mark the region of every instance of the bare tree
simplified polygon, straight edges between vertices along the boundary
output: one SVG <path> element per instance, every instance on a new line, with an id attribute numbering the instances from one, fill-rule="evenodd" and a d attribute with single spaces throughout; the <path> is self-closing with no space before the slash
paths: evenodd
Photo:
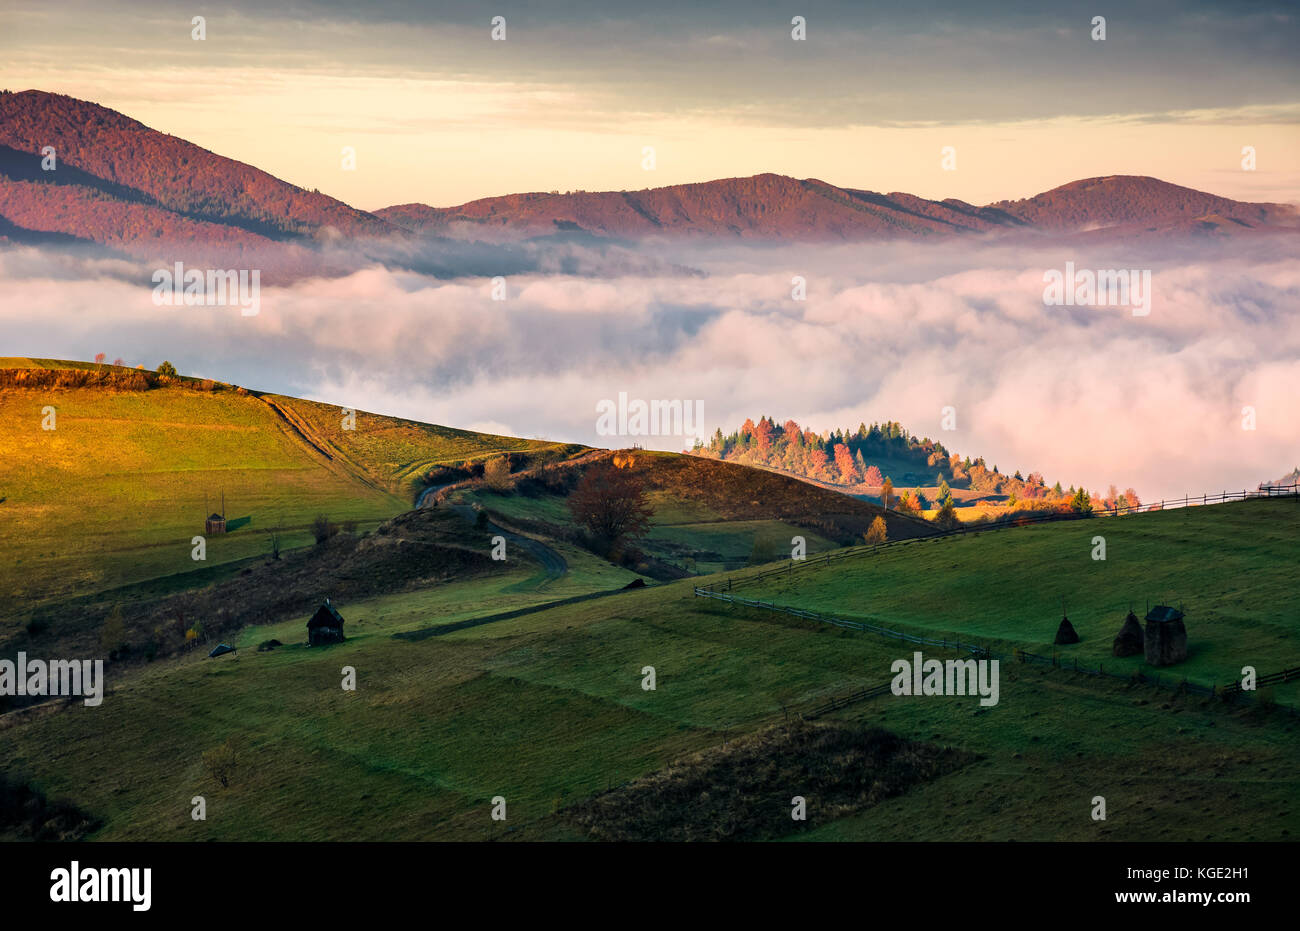
<path id="1" fill-rule="evenodd" d="M 613 550 L 625 539 L 644 536 L 648 532 L 650 519 L 653 514 L 641 476 L 630 468 L 622 469 L 609 464 L 600 464 L 589 468 L 568 500 L 568 507 L 575 521 L 587 530 L 597 545 L 607 550 Z"/>

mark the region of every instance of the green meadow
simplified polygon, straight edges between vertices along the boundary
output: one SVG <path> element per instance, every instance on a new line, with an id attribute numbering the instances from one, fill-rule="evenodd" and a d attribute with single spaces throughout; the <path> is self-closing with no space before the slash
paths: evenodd
<path id="1" fill-rule="evenodd" d="M 1242 666 L 1253 665 L 1260 675 L 1300 666 L 1300 615 L 1293 601 L 1296 562 L 1300 555 L 1300 506 L 1295 499 L 1260 500 L 973 533 L 942 541 L 908 543 L 858 557 L 835 560 L 829 570 L 815 563 L 735 589 L 746 597 L 828 613 L 908 632 L 1051 655 L 1054 649 L 1060 660 L 1126 674 L 1145 666 L 1141 657 L 1115 658 L 1110 649 L 1130 607 L 1142 619 L 1149 604 L 1183 605 L 1190 657 L 1168 673 L 1207 684 L 1226 684 L 1240 678 Z M 1052 647 L 1063 605 L 1081 643 Z M 1300 700 L 1299 680 L 1274 686 L 1279 699 Z M 1106 559 L 1092 559 L 1097 535 L 1105 539 Z"/>
<path id="2" fill-rule="evenodd" d="M 0 732 L 0 753 L 51 796 L 66 796 L 104 820 L 98 839 L 572 839 L 583 835 L 565 816 L 565 806 L 838 695 L 887 681 L 892 660 L 911 656 L 911 646 L 756 610 L 733 608 L 693 597 L 694 579 L 625 592 L 414 641 L 392 635 L 562 594 L 516 591 L 518 602 L 502 600 L 511 589 L 541 583 L 529 567 L 515 565 L 496 576 L 341 606 L 350 626 L 348 642 L 328 647 L 303 646 L 306 618 L 245 632 L 238 655 L 160 663 L 117 679 L 99 709 L 76 704 L 15 714 Z M 987 709 L 968 697 L 878 698 L 834 713 L 839 719 L 884 726 L 906 737 L 959 747 L 980 757 L 968 767 L 849 817 L 821 821 L 810 799 L 808 839 L 1286 839 L 1300 829 L 1297 718 L 1048 667 L 1004 664 L 1000 703 Z M 1248 538 L 1272 554 L 1259 522 L 1279 519 L 1281 503 L 1248 503 L 1103 521 L 1050 525 L 896 548 L 897 572 L 933 588 L 958 572 L 974 630 L 1037 644 L 1037 601 L 1029 600 L 1019 627 L 976 608 L 999 597 L 1013 610 L 1030 585 L 1008 588 L 984 550 L 1006 546 L 1023 560 L 1055 567 L 1061 585 L 1096 587 L 1091 560 L 1071 558 L 1082 533 L 1106 533 L 1114 561 L 1129 534 L 1190 569 Z M 1284 662 L 1284 653 L 1263 648 L 1297 625 L 1294 617 L 1209 641 L 1200 622 L 1232 601 L 1240 617 L 1254 617 L 1273 600 L 1272 581 L 1254 576 L 1226 601 L 1206 578 L 1183 590 L 1193 646 L 1253 655 L 1265 670 Z M 797 583 L 801 604 L 861 591 L 852 573 L 882 572 L 883 555 L 810 571 Z M 229 788 L 219 788 L 202 768 L 202 753 L 231 739 L 238 748 L 238 768 Z M 575 566 L 571 586 L 604 589 L 595 566 Z M 941 630 L 953 619 L 944 614 L 926 626 L 920 609 L 907 617 L 924 629 Z M 507 821 L 490 820 L 491 798 L 507 798 Z M 1107 821 L 1091 820 L 1091 798 L 1108 799 Z M 190 799 L 207 798 L 207 820 L 190 819 Z M 341 689 L 343 666 L 356 669 L 357 691 Z M 286 645 L 260 654 L 251 645 L 274 636 Z M 656 668 L 656 690 L 641 688 L 646 665 Z"/>

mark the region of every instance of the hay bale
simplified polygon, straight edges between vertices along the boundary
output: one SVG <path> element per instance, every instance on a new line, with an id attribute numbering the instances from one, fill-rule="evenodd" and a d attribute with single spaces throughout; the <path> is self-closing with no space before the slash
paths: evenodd
<path id="1" fill-rule="evenodd" d="M 1130 610 L 1118 635 L 1114 638 L 1112 652 L 1115 657 L 1124 657 L 1142 654 L 1144 650 L 1145 639 L 1142 627 L 1136 615 Z"/>
<path id="2" fill-rule="evenodd" d="M 1175 664 L 1186 659 L 1188 654 L 1187 635 L 1182 612 L 1171 607 L 1157 606 L 1148 613 L 1144 641 L 1144 650 L 1146 662 L 1153 666 L 1165 666 Z"/>
<path id="3" fill-rule="evenodd" d="M 1068 618 L 1069 617 L 1063 616 L 1059 626 L 1055 637 L 1054 644 L 1058 645 L 1073 644 L 1080 642 L 1080 638 Z"/>

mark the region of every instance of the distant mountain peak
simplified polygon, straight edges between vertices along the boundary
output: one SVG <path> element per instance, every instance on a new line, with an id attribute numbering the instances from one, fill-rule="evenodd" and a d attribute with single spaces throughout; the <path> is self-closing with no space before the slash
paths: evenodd
<path id="1" fill-rule="evenodd" d="M 93 243 L 143 259 L 188 258 L 229 267 L 254 261 L 296 273 L 329 273 L 316 248 L 322 243 L 425 236 L 503 242 L 562 234 L 617 240 L 679 238 L 792 242 L 821 242 L 1023 235 L 1145 237 L 1155 235 L 1241 235 L 1263 230 L 1294 232 L 1300 227 L 1294 206 L 1239 202 L 1145 176 L 1109 175 L 1072 181 L 1032 197 L 977 206 L 955 198 L 934 200 L 902 192 L 882 193 L 772 172 L 629 191 L 530 192 L 483 198 L 445 209 L 412 202 L 369 213 L 154 129 L 111 108 L 62 94 L 27 90 L 0 94 L 0 239 L 47 243 Z M 58 171 L 44 171 L 39 154 L 45 145 L 56 148 Z"/>

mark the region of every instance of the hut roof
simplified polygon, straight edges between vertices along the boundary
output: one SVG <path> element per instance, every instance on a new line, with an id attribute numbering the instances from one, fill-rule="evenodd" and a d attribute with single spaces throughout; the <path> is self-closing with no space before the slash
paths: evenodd
<path id="1" fill-rule="evenodd" d="M 308 623 L 309 628 L 324 626 L 330 627 L 341 626 L 345 621 L 327 599 L 318 609 Z"/>
<path id="2" fill-rule="evenodd" d="M 208 654 L 209 658 L 223 655 L 228 653 L 232 653 L 236 652 L 236 649 L 224 643 L 220 643 Z"/>
<path id="3" fill-rule="evenodd" d="M 1168 606 L 1158 605 L 1150 610 L 1147 614 L 1145 620 L 1159 622 L 1165 622 L 1182 619 L 1184 616 L 1181 610 Z"/>
<path id="4" fill-rule="evenodd" d="M 224 520 L 223 516 L 219 514 L 214 513 L 209 516 L 207 520 L 212 521 L 217 521 Z"/>

